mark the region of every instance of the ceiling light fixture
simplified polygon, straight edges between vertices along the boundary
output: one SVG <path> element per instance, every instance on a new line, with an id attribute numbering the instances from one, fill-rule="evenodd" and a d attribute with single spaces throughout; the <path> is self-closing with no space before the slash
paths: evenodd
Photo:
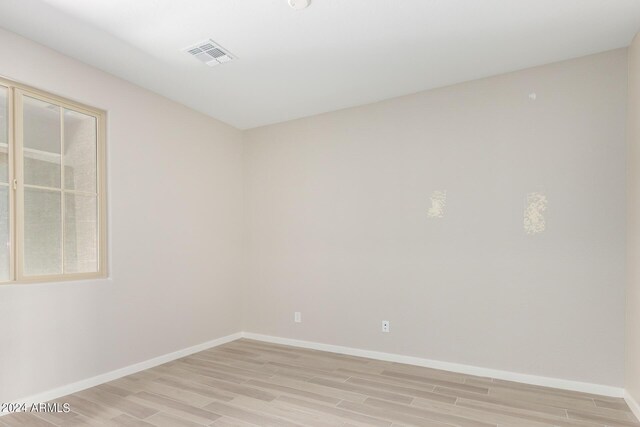
<path id="1" fill-rule="evenodd" d="M 297 10 L 301 10 L 307 8 L 310 4 L 310 0 L 288 0 L 288 3 L 291 8 Z"/>

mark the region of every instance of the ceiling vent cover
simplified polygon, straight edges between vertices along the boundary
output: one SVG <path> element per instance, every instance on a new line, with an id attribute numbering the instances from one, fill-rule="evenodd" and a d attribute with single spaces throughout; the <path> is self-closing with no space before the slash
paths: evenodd
<path id="1" fill-rule="evenodd" d="M 183 51 L 191 55 L 200 61 L 210 66 L 215 66 L 220 64 L 229 62 L 235 59 L 230 53 L 212 40 L 209 39 L 196 44 L 187 48 L 183 49 Z"/>

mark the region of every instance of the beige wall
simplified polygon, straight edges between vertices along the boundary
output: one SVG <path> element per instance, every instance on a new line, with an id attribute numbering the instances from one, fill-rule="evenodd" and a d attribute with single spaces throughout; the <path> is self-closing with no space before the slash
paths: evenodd
<path id="1" fill-rule="evenodd" d="M 636 402 L 640 402 L 640 261 L 640 198 L 640 35 L 637 35 L 629 50 L 629 97 L 628 120 L 628 161 L 627 165 L 628 203 L 628 213 L 627 224 L 628 230 L 627 249 L 627 270 L 628 278 L 627 282 L 626 333 L 626 359 L 625 388 Z"/>
<path id="2" fill-rule="evenodd" d="M 240 280 L 242 196 L 242 136 L 239 131 L 180 105 L 5 31 L 0 31 L 0 74 L 34 86 L 108 111 L 109 236 L 111 279 L 57 284 L 0 286 L 0 402 L 14 402 L 21 398 L 240 331 Z"/>
<path id="3" fill-rule="evenodd" d="M 626 53 L 623 49 L 258 129 L 246 132 L 247 287 L 244 330 L 253 332 L 460 363 L 515 372 L 617 386 L 623 385 L 625 246 L 625 131 L 627 80 Z M 543 193 L 548 201 L 545 232 L 526 235 L 523 225 L 526 195 L 533 192 Z M 430 196 L 434 190 L 447 190 L 444 218 L 429 218 Z M 391 321 L 391 334 L 380 333 L 381 320 Z M 302 311 L 303 324 L 293 323 L 293 311 Z"/>

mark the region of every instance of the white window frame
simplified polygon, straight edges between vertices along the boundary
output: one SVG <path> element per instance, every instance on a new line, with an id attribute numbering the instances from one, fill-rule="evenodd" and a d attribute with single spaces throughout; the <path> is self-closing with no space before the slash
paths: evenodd
<path id="1" fill-rule="evenodd" d="M 101 110 L 0 77 L 0 86 L 7 90 L 8 140 L 8 169 L 10 240 L 10 278 L 6 281 L 0 282 L 3 285 L 95 279 L 107 277 L 106 183 L 106 151 L 105 147 L 106 125 L 106 112 Z M 64 273 L 64 245 L 61 241 L 63 259 L 63 272 L 59 274 L 32 276 L 24 276 L 24 197 L 23 130 L 23 96 L 30 97 L 96 118 L 96 151 L 97 233 L 97 259 L 98 267 L 96 272 L 80 273 Z M 64 241 L 64 193 L 81 194 L 84 192 L 60 189 L 61 201 L 62 241 Z M 62 127 L 61 167 L 61 186 L 64 187 L 64 127 Z M 64 125 L 61 114 L 62 126 Z"/>

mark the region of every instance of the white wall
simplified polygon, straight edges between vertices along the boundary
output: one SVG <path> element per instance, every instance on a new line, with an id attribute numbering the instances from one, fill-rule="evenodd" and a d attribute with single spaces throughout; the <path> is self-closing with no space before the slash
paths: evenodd
<path id="1" fill-rule="evenodd" d="M 640 35 L 637 35 L 629 49 L 629 92 L 628 125 L 628 158 L 627 169 L 628 201 L 627 220 L 628 234 L 627 269 L 626 344 L 626 357 L 625 388 L 638 406 L 640 403 L 640 261 L 640 118 Z M 640 412 L 640 406 L 635 409 Z"/>
<path id="2" fill-rule="evenodd" d="M 56 284 L 0 286 L 0 402 L 10 402 L 34 394 L 239 331 L 241 327 L 239 310 L 242 210 L 242 136 L 239 131 L 180 105 L 5 31 L 0 31 L 0 75 L 100 108 L 108 111 L 108 155 L 110 280 Z"/>
<path id="3" fill-rule="evenodd" d="M 625 138 L 627 75 L 626 50 L 622 49 L 318 116 L 246 131 L 247 287 L 244 330 L 253 332 L 407 355 L 516 372 L 615 386 L 623 385 L 625 248 Z M 528 236 L 523 229 L 525 197 L 533 191 L 547 195 L 546 232 Z M 447 190 L 445 218 L 427 218 L 433 190 Z M 391 320 L 391 334 L 380 333 L 380 321 Z M 293 324 L 293 311 L 302 311 L 303 324 Z M 535 102 L 527 95 L 537 92 Z"/>

